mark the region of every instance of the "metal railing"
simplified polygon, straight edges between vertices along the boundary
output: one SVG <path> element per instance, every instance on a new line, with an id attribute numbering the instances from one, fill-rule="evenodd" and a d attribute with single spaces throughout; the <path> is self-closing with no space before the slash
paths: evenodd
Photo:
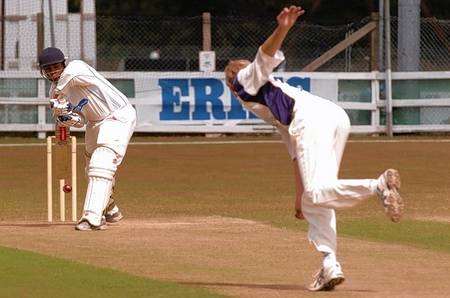
<path id="1" fill-rule="evenodd" d="M 200 132 L 207 133 L 218 132 L 227 133 L 273 132 L 274 128 L 253 117 L 241 108 L 238 102 L 233 99 L 223 80 L 223 73 L 179 72 L 104 72 L 103 74 L 127 96 L 138 111 L 137 132 L 176 132 L 185 133 Z M 382 133 L 386 131 L 384 112 L 384 73 L 374 72 L 363 73 L 329 72 L 304 73 L 300 72 L 282 72 L 274 75 L 295 85 L 299 85 L 315 94 L 336 102 L 346 110 L 352 121 L 352 133 Z M 450 72 L 392 72 L 393 86 L 394 132 L 450 131 Z M 27 131 L 38 132 L 40 137 L 44 137 L 46 132 L 53 130 L 53 120 L 50 113 L 46 96 L 48 85 L 38 72 L 0 72 L 0 131 Z M 166 112 L 175 117 L 167 117 Z"/>

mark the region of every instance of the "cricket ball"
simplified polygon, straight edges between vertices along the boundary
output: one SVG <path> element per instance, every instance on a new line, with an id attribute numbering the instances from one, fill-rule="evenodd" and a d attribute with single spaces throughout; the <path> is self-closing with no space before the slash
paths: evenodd
<path id="1" fill-rule="evenodd" d="M 70 185 L 66 184 L 63 186 L 63 191 L 66 193 L 68 193 L 72 191 L 72 187 Z"/>

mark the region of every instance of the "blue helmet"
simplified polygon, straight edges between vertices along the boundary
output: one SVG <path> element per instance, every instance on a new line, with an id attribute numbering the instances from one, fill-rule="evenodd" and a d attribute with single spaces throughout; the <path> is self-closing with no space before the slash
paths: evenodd
<path id="1" fill-rule="evenodd" d="M 52 47 L 48 47 L 43 50 L 39 55 L 38 60 L 40 71 L 42 76 L 50 81 L 55 82 L 58 80 L 53 77 L 53 74 L 62 70 L 52 69 L 51 65 L 62 64 L 62 69 L 66 68 L 65 67 L 65 58 L 63 53 L 60 49 Z"/>
<path id="2" fill-rule="evenodd" d="M 39 66 L 42 70 L 42 68 L 53 64 L 61 63 L 65 63 L 65 57 L 63 53 L 60 49 L 52 47 L 47 47 L 49 48 L 46 48 L 40 53 L 38 58 Z"/>

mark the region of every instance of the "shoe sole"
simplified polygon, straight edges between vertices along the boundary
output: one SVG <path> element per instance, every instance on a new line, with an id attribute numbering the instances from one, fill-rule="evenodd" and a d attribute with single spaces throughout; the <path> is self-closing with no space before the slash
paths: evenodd
<path id="1" fill-rule="evenodd" d="M 75 226 L 75 230 L 80 231 L 102 231 L 107 229 L 106 224 L 101 224 L 103 225 L 97 226 L 99 227 L 95 226 L 90 225 L 90 226 L 85 228 L 81 228 L 77 225 Z"/>
<path id="2" fill-rule="evenodd" d="M 345 279 L 344 275 L 340 274 L 335 277 L 331 279 L 320 288 L 316 288 L 310 287 L 307 289 L 312 292 L 327 291 L 333 291 L 336 286 L 339 285 L 345 281 Z"/>
<path id="3" fill-rule="evenodd" d="M 109 223 L 116 223 L 122 220 L 124 216 L 120 213 L 119 215 L 114 216 L 107 218 L 106 217 L 106 222 Z"/>
<path id="4" fill-rule="evenodd" d="M 93 228 L 92 227 L 87 229 L 81 229 L 77 227 L 75 227 L 75 230 L 80 231 L 102 231 L 106 230 L 106 226 L 102 226 Z"/>
<path id="5" fill-rule="evenodd" d="M 394 169 L 388 169 L 385 174 L 386 183 L 389 190 L 389 194 L 384 202 L 385 204 L 386 211 L 391 220 L 396 223 L 400 221 L 403 211 L 404 206 L 403 199 L 400 194 L 398 190 L 400 189 L 401 183 L 400 176 L 398 171 Z"/>
<path id="6" fill-rule="evenodd" d="M 342 276 L 340 276 L 332 279 L 327 283 L 325 285 L 322 289 L 322 291 L 330 291 L 334 290 L 334 288 L 338 285 L 342 284 L 345 280 L 346 279 Z"/>

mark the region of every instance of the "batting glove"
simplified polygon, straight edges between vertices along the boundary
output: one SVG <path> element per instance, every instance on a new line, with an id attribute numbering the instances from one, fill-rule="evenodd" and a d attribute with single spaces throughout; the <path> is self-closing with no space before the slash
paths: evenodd
<path id="1" fill-rule="evenodd" d="M 71 104 L 66 100 L 60 101 L 62 100 L 56 99 L 50 99 L 50 104 L 52 111 L 54 117 L 60 117 L 58 116 L 69 114 L 69 113 L 71 109 Z"/>
<path id="2" fill-rule="evenodd" d="M 62 115 L 61 115 L 56 118 L 60 125 L 67 127 L 73 127 L 80 128 L 84 126 L 85 124 L 84 118 L 80 115 L 76 113 L 70 112 L 69 113 Z"/>

